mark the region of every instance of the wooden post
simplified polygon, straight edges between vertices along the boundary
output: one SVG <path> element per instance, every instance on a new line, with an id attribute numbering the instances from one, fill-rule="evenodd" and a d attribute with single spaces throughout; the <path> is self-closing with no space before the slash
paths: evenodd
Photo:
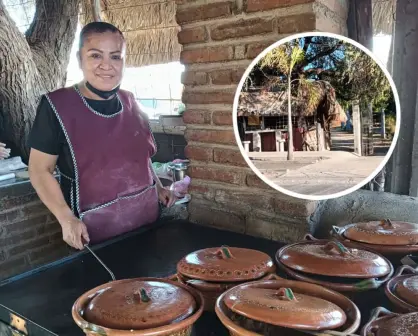
<path id="1" fill-rule="evenodd" d="M 102 21 L 101 16 L 101 8 L 100 1 L 102 0 L 91 0 L 92 12 L 94 20 L 94 21 L 99 22 L 101 22 Z"/>
<path id="2" fill-rule="evenodd" d="M 387 183 L 386 187 L 388 192 L 416 197 L 418 196 L 418 88 L 418 74 L 416 70 L 416 61 L 418 57 L 418 1 L 402 0 L 398 0 L 396 10 L 394 51 L 393 58 L 393 78 L 396 85 L 401 103 L 401 109 L 402 111 L 400 132 L 396 146 L 388 165 Z M 397 118 L 401 117 L 397 114 Z"/>
<path id="3" fill-rule="evenodd" d="M 386 137 L 385 120 L 385 113 L 384 109 L 382 109 L 381 114 L 381 136 L 384 140 Z"/>
<path id="4" fill-rule="evenodd" d="M 362 155 L 361 136 L 362 128 L 361 130 L 360 114 L 360 110 L 359 103 L 360 102 L 356 101 L 353 103 L 352 112 L 353 110 L 352 117 L 352 123 L 354 138 L 354 153 L 360 156 Z"/>

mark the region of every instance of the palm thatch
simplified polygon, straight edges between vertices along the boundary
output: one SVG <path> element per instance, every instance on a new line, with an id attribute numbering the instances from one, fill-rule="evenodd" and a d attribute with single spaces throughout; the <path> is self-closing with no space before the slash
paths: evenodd
<path id="1" fill-rule="evenodd" d="M 374 35 L 384 34 L 385 35 L 392 35 L 392 29 L 394 22 L 394 15 L 396 8 L 396 0 L 372 0 L 373 24 L 373 31 Z"/>
<path id="2" fill-rule="evenodd" d="M 127 66 L 132 67 L 139 67 L 154 64 L 158 64 L 179 61 L 180 57 L 181 46 L 178 42 L 177 35 L 180 29 L 175 19 L 176 9 L 176 5 L 175 0 L 101 0 L 101 12 L 100 14 L 102 21 L 111 23 L 118 27 L 124 34 L 127 41 Z M 94 20 L 92 11 L 91 0 L 82 0 L 82 14 L 79 19 L 82 25 Z"/>
<path id="3" fill-rule="evenodd" d="M 298 117 L 307 117 L 316 115 L 320 118 L 328 121 L 337 120 L 345 121 L 346 116 L 344 111 L 336 100 L 335 91 L 329 82 L 322 81 L 312 83 L 314 90 L 311 86 L 308 91 L 306 86 L 300 86 L 296 96 L 292 95 L 292 115 Z M 288 113 L 288 98 L 287 91 L 282 91 L 276 92 L 261 91 L 249 92 L 241 92 L 238 104 L 238 116 L 247 116 L 251 115 L 268 116 L 286 116 Z M 312 101 L 312 95 L 316 98 Z"/>

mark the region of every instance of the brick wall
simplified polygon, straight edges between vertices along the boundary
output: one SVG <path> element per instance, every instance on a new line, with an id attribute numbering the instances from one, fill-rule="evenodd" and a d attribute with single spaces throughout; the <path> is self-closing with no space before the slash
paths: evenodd
<path id="1" fill-rule="evenodd" d="M 31 185 L 29 181 L 0 187 L 0 280 L 10 277 L 31 269 L 42 264 L 56 260 L 69 254 L 70 250 L 62 240 L 61 228 L 53 216 L 40 201 Z"/>
<path id="2" fill-rule="evenodd" d="M 191 188 L 192 200 L 189 206 L 189 219 L 194 222 L 263 237 L 285 241 L 293 241 L 299 238 L 309 230 L 308 217 L 315 211 L 317 203 L 294 199 L 273 190 L 256 177 L 247 166 L 238 149 L 232 128 L 232 104 L 237 85 L 246 68 L 263 49 L 282 38 L 290 34 L 308 31 L 322 31 L 346 34 L 347 0 L 236 0 L 230 1 L 178 0 L 177 21 L 182 29 L 178 36 L 179 41 L 183 46 L 181 61 L 187 67 L 181 81 L 186 86 L 182 98 L 187 107 L 183 117 L 186 127 L 185 137 L 187 141 L 186 154 L 191 161 L 190 174 L 193 180 Z"/>

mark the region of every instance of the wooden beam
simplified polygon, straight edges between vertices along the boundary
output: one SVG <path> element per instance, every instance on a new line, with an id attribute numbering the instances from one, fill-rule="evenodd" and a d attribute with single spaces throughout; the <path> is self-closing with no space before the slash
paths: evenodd
<path id="1" fill-rule="evenodd" d="M 358 42 L 370 50 L 372 50 L 373 46 L 373 30 L 372 7 L 372 0 L 351 0 L 350 3 L 349 14 L 347 23 L 348 27 L 348 34 L 350 38 Z"/>
<path id="2" fill-rule="evenodd" d="M 102 0 L 91 0 L 92 12 L 94 21 L 99 22 L 101 22 L 102 21 L 101 16 L 101 6 L 100 1 Z"/>

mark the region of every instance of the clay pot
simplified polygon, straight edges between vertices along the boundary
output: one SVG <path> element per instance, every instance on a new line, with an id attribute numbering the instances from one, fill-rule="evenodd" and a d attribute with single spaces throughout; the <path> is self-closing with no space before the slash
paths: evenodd
<path id="1" fill-rule="evenodd" d="M 418 312 L 406 314 L 396 314 L 382 307 L 374 309 L 368 322 L 361 330 L 361 336 L 413 336 L 418 335 Z"/>
<path id="2" fill-rule="evenodd" d="M 276 268 L 272 259 L 266 254 L 256 250 L 234 247 L 224 247 L 208 248 L 191 253 L 178 262 L 177 267 L 177 274 L 170 277 L 170 279 L 179 281 L 201 292 L 204 298 L 204 311 L 213 311 L 216 301 L 220 294 L 236 285 L 250 281 L 257 280 L 275 272 Z"/>
<path id="3" fill-rule="evenodd" d="M 389 280 L 394 271 L 393 267 L 390 261 L 376 253 L 370 251 L 366 249 L 352 249 L 337 241 L 329 240 L 316 239 L 310 235 L 305 235 L 305 241 L 285 246 L 276 253 L 276 261 L 279 267 L 292 277 L 298 280 L 313 283 L 341 292 L 350 292 L 354 293 L 378 288 L 388 280 Z"/>
<path id="4" fill-rule="evenodd" d="M 305 282 L 283 279 L 277 276 L 271 275 L 272 280 L 261 280 L 238 285 L 228 290 L 221 295 L 216 302 L 215 311 L 220 320 L 233 336 L 294 336 L 305 335 L 309 332 L 330 330 L 353 334 L 359 328 L 361 317 L 360 312 L 356 305 L 344 295 L 317 285 Z"/>
<path id="5" fill-rule="evenodd" d="M 350 246 L 360 248 L 366 248 L 379 253 L 385 256 L 403 256 L 410 253 L 418 252 L 418 224 L 398 221 L 393 221 L 386 219 L 387 220 L 365 222 L 350 224 L 340 228 L 340 227 L 333 226 L 331 233 L 332 236 L 345 243 L 349 243 Z"/>
<path id="6" fill-rule="evenodd" d="M 416 312 L 418 311 L 418 270 L 415 269 L 409 266 L 405 265 L 400 267 L 395 273 L 393 278 L 388 281 L 385 285 L 385 293 L 388 298 L 394 305 L 398 311 L 403 313 Z"/>
<path id="7" fill-rule="evenodd" d="M 158 278 L 137 278 L 110 282 L 97 287 L 83 294 L 74 304 L 72 310 L 73 319 L 87 336 L 122 336 L 126 335 L 139 336 L 187 336 L 191 335 L 193 325 L 203 312 L 203 299 L 200 293 L 180 283 Z"/>

